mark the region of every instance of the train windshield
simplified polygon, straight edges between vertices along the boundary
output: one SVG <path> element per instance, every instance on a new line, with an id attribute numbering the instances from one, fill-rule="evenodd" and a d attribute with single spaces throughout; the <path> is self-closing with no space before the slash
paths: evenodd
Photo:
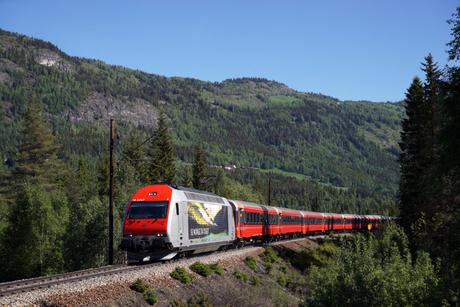
<path id="1" fill-rule="evenodd" d="M 128 214 L 128 218 L 133 219 L 145 219 L 162 218 L 166 218 L 168 202 L 164 201 L 159 201 L 157 202 L 134 202 L 132 203 Z"/>

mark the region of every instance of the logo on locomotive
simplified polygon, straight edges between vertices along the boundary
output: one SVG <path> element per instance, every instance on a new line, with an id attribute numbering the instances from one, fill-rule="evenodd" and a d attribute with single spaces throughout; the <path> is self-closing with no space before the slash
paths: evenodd
<path id="1" fill-rule="evenodd" d="M 197 202 L 188 202 L 187 205 L 189 232 L 189 239 L 202 239 L 204 238 L 209 239 L 221 237 L 228 235 L 228 220 L 227 207 L 222 205 Z"/>

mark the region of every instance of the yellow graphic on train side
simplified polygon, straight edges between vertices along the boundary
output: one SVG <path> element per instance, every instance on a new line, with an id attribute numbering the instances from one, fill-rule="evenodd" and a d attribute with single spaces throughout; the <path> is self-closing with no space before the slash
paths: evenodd
<path id="1" fill-rule="evenodd" d="M 190 239 L 224 236 L 228 234 L 228 222 L 227 207 L 219 204 L 207 204 L 199 202 L 188 202 L 187 207 L 189 226 L 189 235 Z"/>

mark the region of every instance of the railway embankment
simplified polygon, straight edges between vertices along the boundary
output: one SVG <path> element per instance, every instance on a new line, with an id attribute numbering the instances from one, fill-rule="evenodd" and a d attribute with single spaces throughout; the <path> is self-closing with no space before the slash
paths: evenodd
<path id="1" fill-rule="evenodd" d="M 322 238 L 318 237 L 314 239 L 298 239 L 275 243 L 267 247 L 253 246 L 162 263 L 128 267 L 89 278 L 74 279 L 68 282 L 62 282 L 43 287 L 0 297 L 0 306 L 23 306 L 27 305 L 46 306 L 142 306 L 154 302 L 156 306 L 219 306 L 223 305 L 242 306 L 267 306 L 276 305 L 297 306 L 306 294 L 307 288 L 303 271 L 309 252 L 314 249 Z M 189 282 L 171 277 L 171 273 L 181 267 L 191 278 Z M 221 268 L 216 272 L 210 271 L 206 273 L 195 268 L 195 273 L 190 267 L 197 262 L 204 264 L 204 270 L 207 266 Z M 146 287 L 148 294 L 133 290 L 132 285 L 137 281 Z"/>

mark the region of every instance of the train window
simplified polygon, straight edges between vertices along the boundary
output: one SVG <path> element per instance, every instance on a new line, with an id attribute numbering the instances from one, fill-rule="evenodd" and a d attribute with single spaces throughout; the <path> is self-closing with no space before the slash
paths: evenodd
<path id="1" fill-rule="evenodd" d="M 164 201 L 159 201 L 157 202 L 133 202 L 129 210 L 128 218 L 133 219 L 146 219 L 161 218 L 165 218 L 167 210 L 168 202 Z"/>
<path id="2" fill-rule="evenodd" d="M 175 204 L 176 208 L 176 215 L 179 215 L 179 204 L 177 203 Z"/>

